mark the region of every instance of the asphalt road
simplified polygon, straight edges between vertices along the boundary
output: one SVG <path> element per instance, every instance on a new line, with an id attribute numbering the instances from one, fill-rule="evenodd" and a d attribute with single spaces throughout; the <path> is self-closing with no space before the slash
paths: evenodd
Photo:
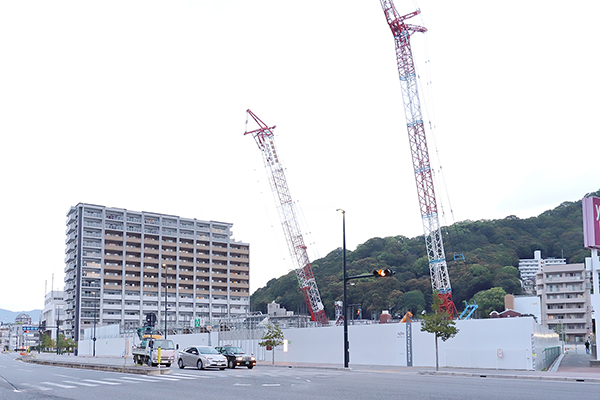
<path id="1" fill-rule="evenodd" d="M 23 400 L 36 399 L 118 400 L 187 399 L 287 399 L 291 400 L 322 399 L 330 400 L 351 399 L 388 399 L 392 398 L 413 399 L 467 400 L 484 399 L 567 399 L 597 398 L 600 384 L 580 382 L 563 382 L 517 379 L 502 379 L 420 375 L 413 372 L 406 373 L 362 370 L 358 368 L 350 371 L 329 369 L 291 368 L 259 366 L 251 370 L 244 368 L 223 371 L 217 370 L 173 369 L 170 375 L 155 376 L 137 375 L 28 364 L 15 360 L 16 354 L 0 354 L 0 399 L 7 400 L 19 399 Z"/>

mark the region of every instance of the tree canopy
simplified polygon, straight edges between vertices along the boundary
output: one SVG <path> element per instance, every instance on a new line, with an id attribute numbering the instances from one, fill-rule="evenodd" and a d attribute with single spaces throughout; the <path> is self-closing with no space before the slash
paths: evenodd
<path id="1" fill-rule="evenodd" d="M 488 317 L 487 309 L 504 308 L 494 301 L 499 298 L 500 290 L 510 294 L 522 294 L 518 268 L 518 259 L 532 259 L 535 250 L 541 250 L 544 258 L 566 258 L 568 263 L 581 263 L 590 254 L 583 246 L 583 235 L 581 201 L 564 202 L 557 207 L 534 217 L 523 219 L 513 216 L 495 220 L 464 221 L 442 228 L 442 232 L 454 302 L 459 310 L 464 308 L 463 302 L 475 299 L 477 294 L 495 288 L 492 292 L 478 295 L 484 303 L 480 305 L 479 317 Z M 423 237 L 408 238 L 403 236 L 372 238 L 361 244 L 353 251 L 346 251 L 348 276 L 368 273 L 375 269 L 392 268 L 397 274 L 388 278 L 367 278 L 353 281 L 354 285 L 348 287 L 348 301 L 352 304 L 361 304 L 364 317 L 371 318 L 378 315 L 382 310 L 387 310 L 393 315 L 402 315 L 409 310 L 414 313 L 431 307 L 432 290 L 429 272 L 429 266 Z M 309 314 L 302 292 L 298 287 L 295 271 L 270 281 L 266 286 L 255 291 L 250 298 L 253 311 L 267 312 L 267 304 L 274 301 L 289 310 L 304 314 Z M 331 320 L 335 318 L 335 301 L 343 300 L 342 249 L 338 248 L 311 264 L 326 313 Z M 464 260 L 454 261 L 453 254 L 464 254 Z M 600 191 L 590 194 L 600 196 Z"/>

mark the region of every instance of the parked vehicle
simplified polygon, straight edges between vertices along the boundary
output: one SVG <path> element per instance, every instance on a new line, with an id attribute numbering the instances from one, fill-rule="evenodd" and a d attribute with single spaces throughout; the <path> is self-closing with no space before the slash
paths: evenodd
<path id="1" fill-rule="evenodd" d="M 175 348 L 173 342 L 170 340 L 165 340 L 159 335 L 151 335 L 151 337 L 144 337 L 139 345 L 133 347 L 132 351 L 134 363 L 139 364 L 145 363 L 150 366 L 164 365 L 168 367 L 175 362 Z M 160 362 L 159 359 L 159 347 L 160 349 Z"/>
<path id="2" fill-rule="evenodd" d="M 252 369 L 256 364 L 256 360 L 254 356 L 250 354 L 246 354 L 240 347 L 232 346 L 225 346 L 221 347 L 216 347 L 217 350 L 227 358 L 227 364 L 228 368 L 234 368 L 237 366 L 245 366 L 249 369 Z"/>
<path id="3" fill-rule="evenodd" d="M 203 369 L 211 367 L 218 368 L 221 370 L 225 369 L 227 365 L 227 358 L 218 352 L 218 351 L 211 347 L 205 346 L 193 346 L 185 349 L 179 353 L 178 365 L 181 370 L 187 366 L 194 366 L 199 369 Z"/>

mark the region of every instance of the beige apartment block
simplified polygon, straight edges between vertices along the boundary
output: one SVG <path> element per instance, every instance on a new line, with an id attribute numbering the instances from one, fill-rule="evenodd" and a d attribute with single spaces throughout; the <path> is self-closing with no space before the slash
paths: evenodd
<path id="1" fill-rule="evenodd" d="M 583 342 L 592 331 L 590 284 L 589 276 L 585 269 L 585 264 L 545 265 L 537 275 L 536 283 L 537 293 L 541 299 L 541 305 L 542 325 L 552 329 L 563 329 L 566 335 L 565 340 L 570 343 Z"/>
<path id="2" fill-rule="evenodd" d="M 156 314 L 159 328 L 164 326 L 166 292 L 167 321 L 169 328 L 193 326 L 196 319 L 208 322 L 213 320 L 247 314 L 249 310 L 249 244 L 232 239 L 231 223 L 200 220 L 148 212 L 140 212 L 81 203 L 70 209 L 67 215 L 65 285 L 66 336 L 78 340 L 84 329 L 97 325 L 119 324 L 124 330 L 142 326 L 148 313 Z"/>

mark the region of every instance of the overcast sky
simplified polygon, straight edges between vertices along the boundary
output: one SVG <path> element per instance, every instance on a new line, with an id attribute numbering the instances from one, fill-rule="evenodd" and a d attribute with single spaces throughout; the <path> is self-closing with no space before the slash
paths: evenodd
<path id="1" fill-rule="evenodd" d="M 340 208 L 346 209 L 347 245 L 350 250 L 372 237 L 421 235 L 422 231 L 391 32 L 377 0 L 305 1 L 5 1 L 0 3 L 0 107 L 1 161 L 0 308 L 16 311 L 42 308 L 46 288 L 63 289 L 66 212 L 79 202 L 233 223 L 234 238 L 251 244 L 251 292 L 293 269 L 257 145 L 245 134 L 246 109 L 251 109 L 267 124 L 276 126 L 276 142 L 292 194 L 302 211 L 311 260 L 342 246 Z M 422 86 L 422 103 L 434 165 L 441 164 L 444 173 L 437 190 L 445 212 L 444 225 L 455 221 L 532 216 L 600 189 L 598 161 L 599 57 L 598 51 L 600 3 L 592 1 L 427 1 L 395 0 L 400 14 L 423 10 L 409 23 L 427 26 L 428 32 L 411 37 Z"/>

